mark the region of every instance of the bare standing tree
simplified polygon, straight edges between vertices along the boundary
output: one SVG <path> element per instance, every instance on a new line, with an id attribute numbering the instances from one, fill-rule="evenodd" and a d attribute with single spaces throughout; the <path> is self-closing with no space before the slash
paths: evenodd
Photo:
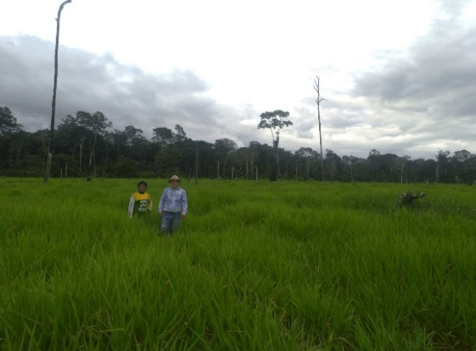
<path id="1" fill-rule="evenodd" d="M 50 137 L 48 149 L 48 155 L 45 175 L 44 182 L 48 184 L 49 178 L 51 165 L 52 153 L 52 145 L 54 134 L 55 115 L 56 99 L 57 80 L 58 70 L 58 50 L 59 42 L 60 24 L 60 20 L 61 12 L 63 8 L 67 3 L 71 3 L 73 0 L 68 0 L 63 2 L 60 6 L 58 13 L 57 22 L 56 42 L 55 53 L 55 66 L 54 83 L 54 87 L 52 105 L 51 128 L 50 133 Z"/>
<path id="2" fill-rule="evenodd" d="M 320 99 L 319 85 L 319 81 L 320 77 L 316 76 L 317 80 L 318 81 L 314 80 L 314 89 L 317 93 L 317 98 L 316 100 L 318 112 L 319 129 L 320 139 L 320 156 L 321 170 L 322 180 L 324 180 L 323 156 L 322 145 L 321 123 L 320 116 L 320 103 L 321 101 L 325 101 L 325 99 L 321 98 Z"/>

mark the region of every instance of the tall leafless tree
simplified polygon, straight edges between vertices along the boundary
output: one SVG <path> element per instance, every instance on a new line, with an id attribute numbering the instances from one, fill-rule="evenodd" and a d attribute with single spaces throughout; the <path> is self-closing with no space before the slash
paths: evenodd
<path id="1" fill-rule="evenodd" d="M 323 156 L 322 145 L 321 121 L 320 118 L 320 103 L 321 101 L 325 101 L 326 100 L 320 97 L 319 85 L 319 81 L 320 79 L 317 75 L 314 81 L 314 89 L 317 93 L 317 98 L 316 100 L 318 112 L 319 129 L 320 141 L 320 156 L 321 170 L 322 180 L 324 180 Z"/>
<path id="2" fill-rule="evenodd" d="M 59 42 L 60 24 L 60 20 L 61 12 L 66 4 L 72 2 L 72 0 L 67 0 L 62 3 L 59 8 L 58 12 L 58 16 L 56 20 L 57 22 L 56 42 L 55 51 L 55 63 L 54 84 L 52 105 L 51 128 L 50 133 L 50 137 L 48 149 L 48 155 L 45 176 L 44 181 L 48 184 L 50 173 L 52 154 L 52 146 L 54 135 L 55 116 L 56 100 L 57 81 L 58 71 L 58 50 Z"/>

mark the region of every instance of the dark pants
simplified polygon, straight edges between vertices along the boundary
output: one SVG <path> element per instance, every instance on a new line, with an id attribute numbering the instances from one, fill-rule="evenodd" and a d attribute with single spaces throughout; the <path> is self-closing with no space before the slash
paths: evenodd
<path id="1" fill-rule="evenodd" d="M 171 236 L 173 232 L 177 229 L 179 225 L 179 221 L 181 217 L 181 213 L 179 212 L 175 213 L 171 212 L 166 212 L 164 211 L 162 216 L 161 223 L 161 230 L 164 234 L 165 235 L 170 234 Z"/>

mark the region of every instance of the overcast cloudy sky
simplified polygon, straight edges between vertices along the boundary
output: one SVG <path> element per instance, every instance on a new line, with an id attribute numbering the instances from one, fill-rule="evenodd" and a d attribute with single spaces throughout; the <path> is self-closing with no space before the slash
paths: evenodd
<path id="1" fill-rule="evenodd" d="M 221 138 L 233 139 L 240 146 L 247 146 L 251 140 L 271 144 L 271 132 L 257 129 L 260 113 L 280 109 L 289 111 L 294 125 L 281 132 L 280 146 L 289 151 L 308 146 L 319 152 L 319 130 L 314 79 L 320 76 L 321 110 L 323 149 L 331 149 L 340 156 L 349 155 L 367 158 L 370 149 L 415 158 L 434 158 L 439 150 L 476 152 L 476 1 L 454 0 L 341 0 L 331 1 L 309 0 L 282 1 L 270 0 L 244 0 L 232 2 L 222 0 L 182 1 L 138 0 L 73 0 L 62 9 L 61 20 L 56 125 L 68 114 L 75 115 L 77 111 L 103 112 L 115 129 L 122 130 L 129 124 L 142 130 L 149 139 L 154 128 L 181 125 L 189 138 L 211 142 Z M 28 132 L 50 127 L 57 14 L 63 0 L 16 0 L 0 2 L 0 106 L 7 106 Z"/>

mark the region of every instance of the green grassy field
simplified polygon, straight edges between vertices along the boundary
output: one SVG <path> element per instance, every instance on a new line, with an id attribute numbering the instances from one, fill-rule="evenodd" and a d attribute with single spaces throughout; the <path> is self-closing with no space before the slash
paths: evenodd
<path id="1" fill-rule="evenodd" d="M 138 180 L 103 180 L 51 179 L 48 185 L 41 179 L 0 178 L 0 350 L 471 350 L 476 348 L 476 187 L 461 185 L 349 184 L 314 182 L 216 181 L 182 182 L 189 199 L 189 212 L 174 237 L 162 237 L 158 232 L 157 204 L 167 180 L 147 180 L 154 203 L 154 211 L 148 219 L 127 218 L 127 204 Z M 395 207 L 397 194 L 408 191 L 427 193 L 427 197 L 416 201 L 413 209 Z"/>

